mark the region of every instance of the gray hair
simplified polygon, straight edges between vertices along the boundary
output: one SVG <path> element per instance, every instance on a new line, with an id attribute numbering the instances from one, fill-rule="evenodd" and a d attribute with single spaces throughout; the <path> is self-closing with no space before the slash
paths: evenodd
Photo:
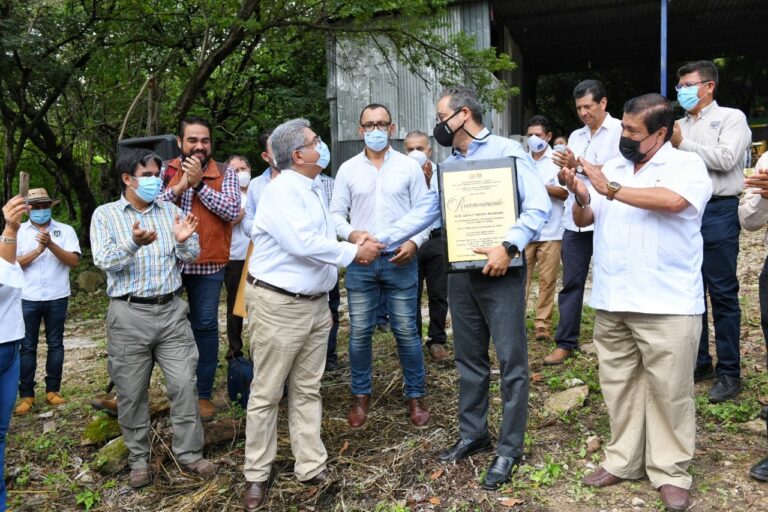
<path id="1" fill-rule="evenodd" d="M 305 143 L 304 129 L 310 127 L 310 122 L 302 117 L 284 122 L 274 129 L 270 138 L 272 150 L 278 170 L 291 169 L 293 164 L 292 152 L 302 147 Z"/>
<path id="2" fill-rule="evenodd" d="M 445 88 L 440 95 L 440 99 L 450 96 L 449 107 L 454 113 L 464 107 L 469 109 L 471 116 L 476 123 L 481 124 L 483 117 L 483 108 L 474 89 L 462 85 Z"/>

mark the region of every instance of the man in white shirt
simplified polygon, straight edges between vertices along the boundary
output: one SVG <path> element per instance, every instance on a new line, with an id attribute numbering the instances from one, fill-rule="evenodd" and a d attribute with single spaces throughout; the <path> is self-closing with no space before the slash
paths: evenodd
<path id="1" fill-rule="evenodd" d="M 545 365 L 559 365 L 578 348 L 584 291 L 593 251 L 593 226 L 576 226 L 570 213 L 575 200 L 572 194 L 565 200 L 563 220 L 564 231 L 562 239 L 563 286 L 558 296 L 559 322 L 555 337 L 557 348 L 543 360 Z M 580 158 L 599 167 L 612 158 L 620 155 L 618 145 L 621 134 L 621 123 L 607 112 L 607 99 L 604 86 L 596 80 L 584 80 L 575 87 L 573 94 L 577 113 L 585 126 L 570 134 L 566 153 L 553 152 L 552 160 L 560 167 L 581 169 L 576 159 Z M 579 177 L 589 186 L 589 180 L 580 173 Z"/>
<path id="2" fill-rule="evenodd" d="M 51 216 L 51 208 L 61 202 L 51 200 L 45 188 L 30 189 L 27 201 L 29 208 L 29 220 L 22 224 L 18 234 L 17 259 L 24 272 L 25 283 L 22 293 L 22 306 L 25 324 L 25 333 L 20 352 L 20 379 L 19 388 L 20 402 L 14 412 L 15 416 L 28 414 L 34 405 L 34 395 L 38 340 L 41 322 L 45 323 L 47 349 L 46 364 L 46 399 L 49 404 L 57 406 L 67 402 L 60 394 L 64 356 L 63 337 L 70 291 L 69 270 L 78 266 L 81 252 L 77 235 L 71 226 L 54 220 Z"/>
<path id="3" fill-rule="evenodd" d="M 225 167 L 231 168 L 237 172 L 241 198 L 241 208 L 240 213 L 236 219 L 232 221 L 232 236 L 230 248 L 230 259 L 225 269 L 224 283 L 227 296 L 227 336 L 229 348 L 226 358 L 231 359 L 242 355 L 243 342 L 242 338 L 243 318 L 233 314 L 233 310 L 250 240 L 250 233 L 245 231 L 243 220 L 245 216 L 245 210 L 247 203 L 247 194 L 248 186 L 251 180 L 251 167 L 246 157 L 239 155 L 232 155 L 225 163 Z"/>
<path id="4" fill-rule="evenodd" d="M 600 169 L 583 159 L 578 160 L 591 182 L 591 189 L 576 177 L 575 168 L 564 171 L 568 187 L 574 194 L 573 219 L 578 227 L 594 223 L 594 284 L 590 303 L 596 310 L 594 341 L 598 356 L 600 382 L 611 425 L 611 440 L 605 445 L 605 460 L 600 468 L 582 480 L 585 486 L 603 487 L 646 476 L 657 490 L 667 510 L 682 511 L 687 509 L 692 478 L 687 470 L 694 453 L 696 434 L 693 371 L 705 304 L 700 269 L 704 255 L 700 223 L 713 188 L 703 161 L 696 155 L 674 149 L 670 143 L 675 118 L 669 101 L 654 92 L 632 99 L 625 103 L 620 144 L 621 157 L 612 159 Z"/>
<path id="5" fill-rule="evenodd" d="M 426 346 L 433 360 L 440 363 L 451 357 L 446 349 L 447 337 L 445 329 L 448 310 L 447 289 L 447 274 L 444 267 L 444 247 L 442 237 L 442 221 L 438 218 L 430 228 L 428 238 L 420 247 L 418 253 L 418 263 L 419 269 L 416 317 L 416 326 L 420 338 L 422 331 L 421 299 L 424 281 L 426 280 L 428 298 L 429 324 Z M 418 130 L 407 132 L 404 142 L 404 148 L 407 155 L 415 159 L 421 166 L 428 188 L 438 187 L 438 175 L 436 165 L 431 161 L 432 151 L 427 134 Z"/>
<path id="6" fill-rule="evenodd" d="M 705 161 L 713 186 L 713 194 L 705 210 L 702 225 L 702 235 L 704 240 L 703 285 L 711 303 L 718 365 L 713 369 L 712 358 L 709 352 L 709 331 L 706 311 L 702 318 L 702 330 L 694 377 L 696 382 L 717 377 L 717 381 L 708 394 L 710 402 L 719 403 L 735 397 L 741 390 L 740 365 L 740 322 L 739 285 L 737 274 L 740 229 L 738 217 L 739 196 L 742 190 L 744 158 L 751 141 L 751 133 L 744 114 L 739 110 L 719 106 L 713 97 L 718 84 L 718 71 L 710 60 L 687 63 L 678 70 L 677 99 L 686 111 L 685 117 L 677 121 L 671 143 L 681 150 L 696 153 Z"/>
<path id="7" fill-rule="evenodd" d="M 539 287 L 537 304 L 535 310 L 534 329 L 536 340 L 551 340 L 551 321 L 554 303 L 554 294 L 560 267 L 561 242 L 563 231 L 562 221 L 564 200 L 569 196 L 567 190 L 559 184 L 557 176 L 560 169 L 552 160 L 552 150 L 548 143 L 552 137 L 549 120 L 541 115 L 535 115 L 528 120 L 526 130 L 528 148 L 539 175 L 547 190 L 551 204 L 549 217 L 542 230 L 538 241 L 529 243 L 525 249 L 527 272 L 525 302 L 527 306 L 533 273 L 538 263 Z"/>
<path id="8" fill-rule="evenodd" d="M 430 415 L 423 400 L 425 393 L 425 370 L 421 341 L 416 329 L 418 265 L 415 257 L 428 232 L 424 230 L 402 244 L 389 246 L 382 252 L 382 257 L 369 266 L 351 264 L 344 279 L 348 294 L 350 322 L 349 352 L 353 401 L 348 414 L 348 423 L 353 428 L 360 428 L 367 419 L 372 387 L 372 357 L 371 340 L 376 321 L 376 312 L 381 294 L 386 293 L 390 325 L 397 342 L 411 424 L 418 428 L 426 427 Z M 384 105 L 370 104 L 361 111 L 359 132 L 365 143 L 365 150 L 343 163 L 337 172 L 331 209 L 338 236 L 353 243 L 368 233 L 379 232 L 392 225 L 414 207 L 427 190 L 422 171 L 416 161 L 393 149 L 389 141 L 396 131 L 390 112 Z"/>
<path id="9" fill-rule="evenodd" d="M 250 348 L 254 369 L 247 411 L 244 475 L 248 482 L 242 498 L 247 511 L 260 509 L 266 502 L 271 465 L 276 455 L 278 405 L 283 395 L 284 383 L 288 382 L 288 418 L 292 449 L 295 459 L 294 472 L 299 480 L 308 484 L 318 484 L 325 480 L 327 454 L 320 435 L 322 415 L 320 384 L 325 364 L 327 343 L 331 320 L 328 310 L 328 292 L 337 281 L 337 267 L 346 266 L 353 262 L 369 263 L 377 258 L 381 245 L 368 241 L 360 245 L 336 240 L 335 227 L 326 207 L 320 182 L 317 177 L 330 161 L 330 152 L 304 119 L 293 119 L 274 129 L 271 140 L 277 167 L 281 170 L 280 178 L 270 185 L 268 194 L 264 194 L 254 220 L 251 238 L 254 246 L 248 265 L 249 271 L 246 304 L 250 327 Z"/>

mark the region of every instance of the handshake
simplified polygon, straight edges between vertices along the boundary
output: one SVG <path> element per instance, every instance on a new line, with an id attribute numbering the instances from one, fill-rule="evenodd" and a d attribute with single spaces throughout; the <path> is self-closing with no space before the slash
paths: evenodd
<path id="1" fill-rule="evenodd" d="M 369 264 L 377 258 L 382 250 L 386 247 L 382 244 L 372 235 L 365 231 L 356 230 L 349 234 L 349 241 L 356 244 L 358 247 L 355 262 L 362 264 Z"/>

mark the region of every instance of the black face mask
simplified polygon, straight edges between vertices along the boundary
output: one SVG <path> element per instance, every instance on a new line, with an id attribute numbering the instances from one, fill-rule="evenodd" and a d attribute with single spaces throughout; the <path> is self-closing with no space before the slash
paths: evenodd
<path id="1" fill-rule="evenodd" d="M 453 144 L 453 140 L 456 132 L 448 126 L 448 121 L 457 115 L 462 110 L 460 109 L 444 121 L 437 123 L 433 130 L 433 135 L 438 144 L 445 147 L 451 147 Z M 459 128 L 463 128 L 463 125 Z"/>
<path id="2" fill-rule="evenodd" d="M 623 157 L 635 163 L 639 163 L 645 159 L 647 155 L 647 152 L 641 152 L 639 149 L 641 143 L 654 134 L 650 134 L 639 141 L 634 140 L 624 136 L 621 136 L 619 146 L 619 150 Z"/>

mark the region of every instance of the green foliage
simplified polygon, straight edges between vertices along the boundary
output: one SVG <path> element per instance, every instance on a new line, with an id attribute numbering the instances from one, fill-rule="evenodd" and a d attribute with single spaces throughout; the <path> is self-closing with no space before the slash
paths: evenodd
<path id="1" fill-rule="evenodd" d="M 755 397 L 745 398 L 738 401 L 729 401 L 717 404 L 710 403 L 706 395 L 700 395 L 695 398 L 696 404 L 697 414 L 707 419 L 716 420 L 724 424 L 741 423 L 756 419 L 759 413 L 761 406 Z"/>
<path id="2" fill-rule="evenodd" d="M 410 508 L 402 504 L 398 503 L 391 503 L 383 501 L 379 501 L 374 507 L 373 512 L 410 512 Z"/>
<path id="3" fill-rule="evenodd" d="M 81 506 L 86 510 L 89 510 L 100 503 L 101 499 L 101 496 L 98 491 L 94 491 L 89 489 L 85 489 L 76 495 L 76 503 Z"/>
<path id="4" fill-rule="evenodd" d="M 555 462 L 549 454 L 544 457 L 544 464 L 542 468 L 536 469 L 530 472 L 529 479 L 536 484 L 540 486 L 550 486 L 557 480 L 562 473 L 564 467 L 560 464 Z"/>

